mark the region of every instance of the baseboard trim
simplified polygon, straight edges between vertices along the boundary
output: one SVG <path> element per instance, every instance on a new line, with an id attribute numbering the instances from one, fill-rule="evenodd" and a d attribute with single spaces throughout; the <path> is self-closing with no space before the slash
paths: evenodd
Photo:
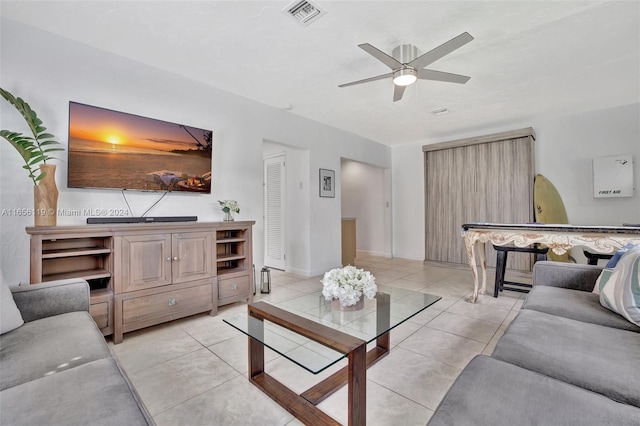
<path id="1" fill-rule="evenodd" d="M 357 250 L 356 253 L 356 259 L 362 257 L 372 256 L 388 258 L 392 258 L 392 255 L 389 253 L 370 251 L 362 250 Z"/>
<path id="2" fill-rule="evenodd" d="M 309 270 L 305 270 L 294 268 L 286 268 L 284 272 L 289 273 L 297 275 L 306 277 L 310 277 L 312 276 Z"/>

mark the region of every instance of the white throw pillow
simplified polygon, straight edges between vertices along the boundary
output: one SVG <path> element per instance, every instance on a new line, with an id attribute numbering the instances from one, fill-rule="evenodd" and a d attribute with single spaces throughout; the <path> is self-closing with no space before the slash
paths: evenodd
<path id="1" fill-rule="evenodd" d="M 22 316 L 16 305 L 9 287 L 4 281 L 0 270 L 0 334 L 3 334 L 13 330 L 23 325 L 24 323 Z"/>
<path id="2" fill-rule="evenodd" d="M 600 289 L 600 303 L 605 307 L 619 314 L 640 327 L 640 248 L 635 248 L 624 253 L 617 264 L 613 269 L 604 269 L 597 281 L 596 287 Z"/>
<path id="3" fill-rule="evenodd" d="M 613 256 L 608 262 L 605 267 L 605 269 L 608 269 L 610 274 L 611 269 L 615 267 L 624 253 L 630 250 L 640 249 L 640 245 L 636 245 L 629 243 L 624 246 L 616 252 Z M 598 295 L 600 294 L 600 288 L 603 283 L 601 283 L 603 274 L 601 273 L 592 292 Z M 607 273 L 605 276 L 609 274 Z"/>

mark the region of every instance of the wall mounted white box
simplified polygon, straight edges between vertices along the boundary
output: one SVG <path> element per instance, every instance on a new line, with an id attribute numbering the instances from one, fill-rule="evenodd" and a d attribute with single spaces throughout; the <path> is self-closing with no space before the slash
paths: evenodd
<path id="1" fill-rule="evenodd" d="M 634 188 L 633 185 L 633 160 L 631 155 L 622 155 L 618 156 L 614 156 L 597 158 L 593 159 L 593 168 L 594 198 L 627 197 L 632 197 Z"/>

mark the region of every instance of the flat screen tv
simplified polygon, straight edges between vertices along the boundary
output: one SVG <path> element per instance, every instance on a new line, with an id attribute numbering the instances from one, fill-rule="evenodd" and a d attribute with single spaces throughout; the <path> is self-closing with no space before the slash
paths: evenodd
<path id="1" fill-rule="evenodd" d="M 68 182 L 68 188 L 88 188 L 157 191 L 172 191 L 207 194 L 211 192 L 212 150 L 212 131 L 111 110 L 70 101 L 69 109 Z"/>

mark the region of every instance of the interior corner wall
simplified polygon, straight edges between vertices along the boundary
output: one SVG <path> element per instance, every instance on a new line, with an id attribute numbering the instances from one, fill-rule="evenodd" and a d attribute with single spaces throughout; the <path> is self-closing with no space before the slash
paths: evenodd
<path id="1" fill-rule="evenodd" d="M 309 233 L 297 236 L 296 247 L 303 247 L 310 262 L 299 271 L 305 275 L 318 275 L 341 264 L 340 189 L 338 184 L 335 199 L 318 198 L 318 168 L 334 169 L 339 182 L 340 157 L 347 157 L 386 168 L 391 166 L 391 151 L 389 147 L 299 116 L 246 99 L 217 88 L 6 19 L 0 18 L 0 86 L 28 101 L 48 128 L 66 148 L 68 127 L 68 101 L 74 101 L 144 116 L 214 130 L 212 195 L 195 195 L 169 194 L 148 213 L 153 216 L 197 215 L 200 221 L 220 221 L 222 216 L 217 199 L 236 199 L 242 208 L 237 220 L 254 220 L 254 257 L 258 271 L 264 258 L 263 189 L 263 140 L 276 141 L 308 151 Z M 6 213 L 0 217 L 0 269 L 9 283 L 29 282 L 29 240 L 24 228 L 33 225 L 33 218 L 21 213 L 33 208 L 33 187 L 20 163 L 20 157 L 8 143 L 0 143 L 0 209 Z M 71 212 L 87 209 L 126 208 L 121 192 L 115 191 L 67 188 L 66 151 L 57 162 L 56 182 L 60 192 L 58 208 Z M 23 120 L 9 104 L 2 101 L 0 108 L 1 128 L 26 132 Z M 140 215 L 159 198 L 159 193 L 132 192 L 126 195 L 136 215 Z M 58 216 L 58 225 L 78 225 L 86 223 L 86 216 L 64 215 Z"/>
<path id="2" fill-rule="evenodd" d="M 538 118 L 525 122 L 499 127 L 488 126 L 472 133 L 463 133 L 445 138 L 449 140 L 494 133 L 532 126 L 536 134 L 535 148 L 535 171 L 544 175 L 556 186 L 564 202 L 570 223 L 577 225 L 620 225 L 624 223 L 640 223 L 640 104 L 636 103 L 587 112 Z M 428 140 L 423 142 L 393 147 L 392 162 L 393 180 L 393 216 L 394 256 L 423 260 L 425 243 L 424 216 L 424 158 L 421 145 L 441 142 L 445 140 Z M 630 153 L 634 160 L 634 180 L 635 188 L 633 197 L 621 198 L 593 198 L 592 162 L 593 158 Z M 450 238 L 461 238 L 459 234 Z"/>

